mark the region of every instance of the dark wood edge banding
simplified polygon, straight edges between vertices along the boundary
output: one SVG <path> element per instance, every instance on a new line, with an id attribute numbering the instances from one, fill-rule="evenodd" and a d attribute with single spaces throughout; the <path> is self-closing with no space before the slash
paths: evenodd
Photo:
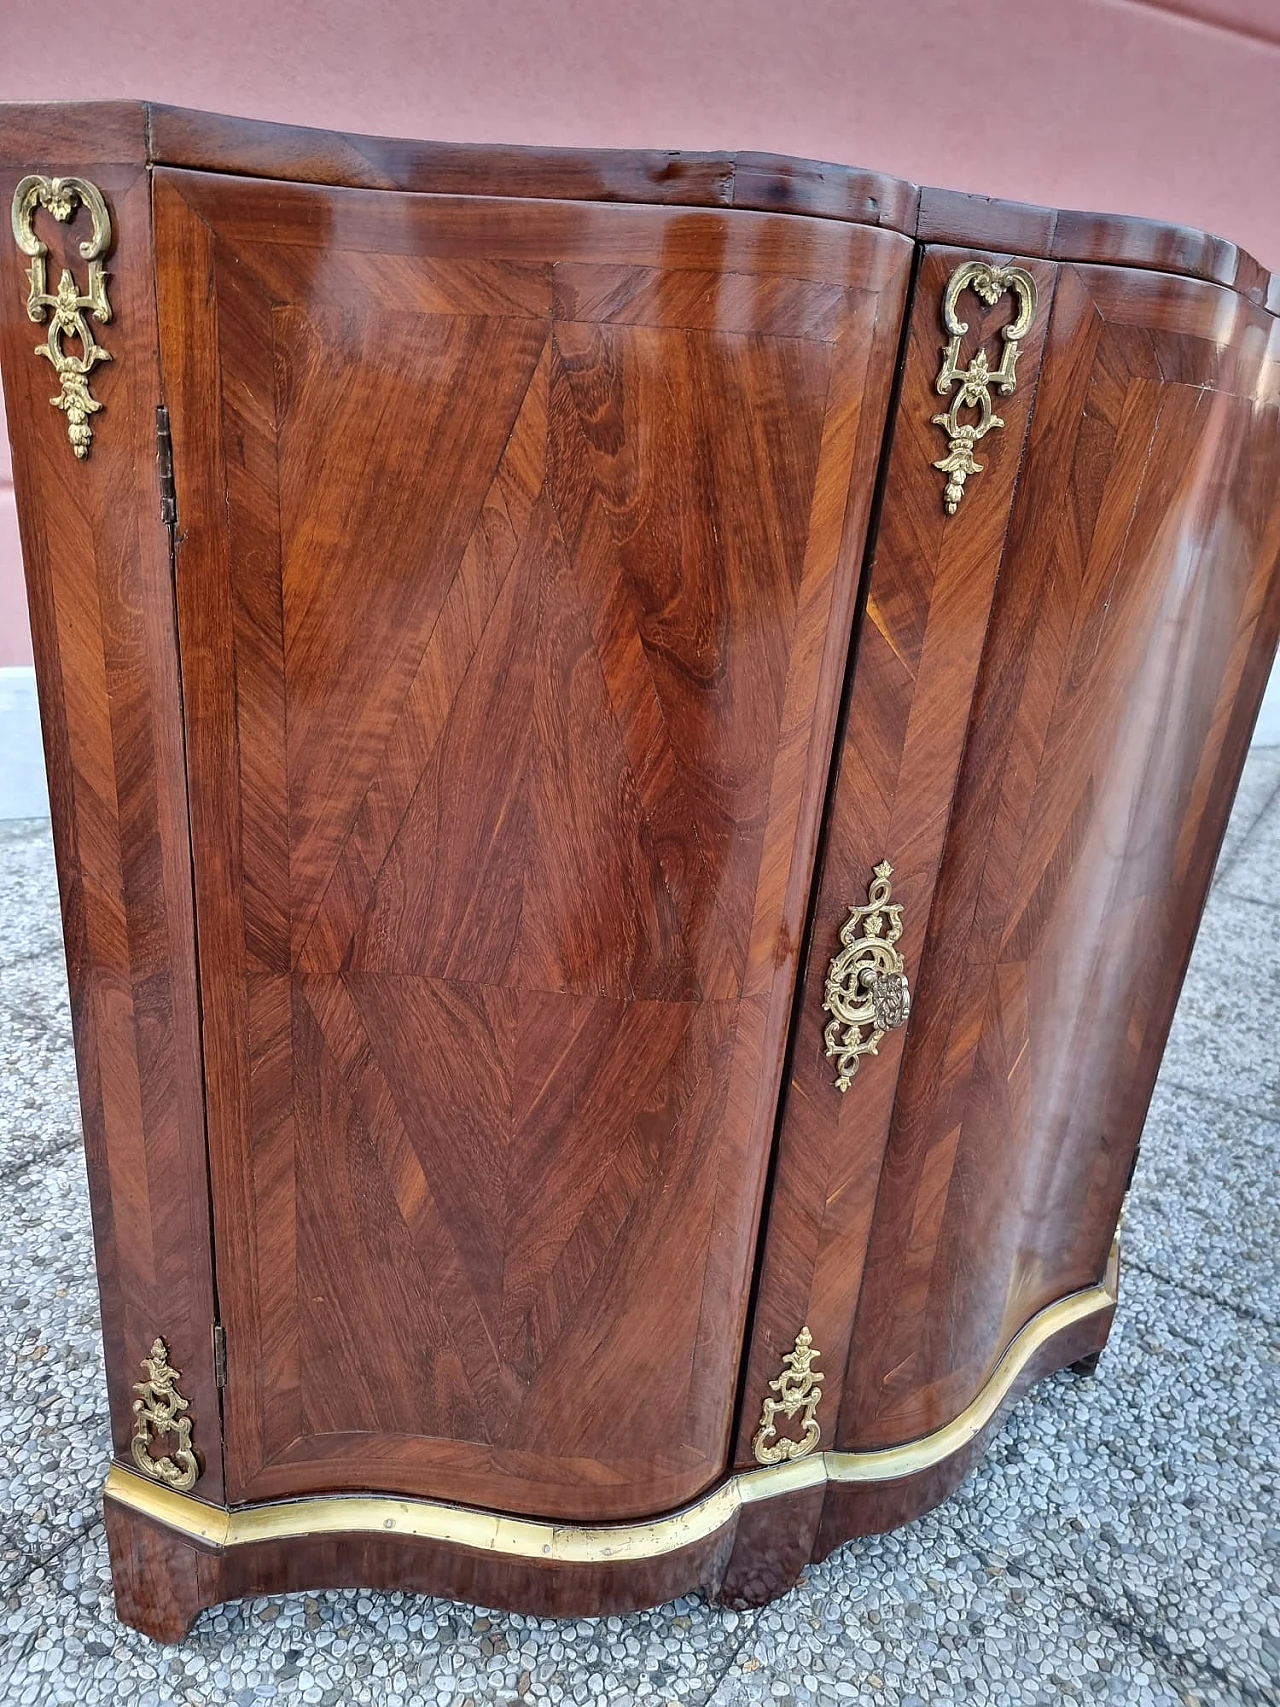
<path id="1" fill-rule="evenodd" d="M 87 125 L 124 159 L 144 158 L 149 164 L 328 185 L 414 192 L 649 203 L 673 206 L 739 208 L 822 217 L 891 229 L 923 242 L 985 248 L 1058 261 L 1115 264 L 1196 278 L 1231 288 L 1252 301 L 1280 313 L 1280 289 L 1267 269 L 1234 243 L 1200 230 L 1114 214 L 1051 209 L 915 184 L 886 173 L 765 153 L 557 148 L 428 142 L 336 132 L 193 111 L 161 104 L 120 102 L 0 104 L 0 154 L 55 166 L 82 152 Z"/>

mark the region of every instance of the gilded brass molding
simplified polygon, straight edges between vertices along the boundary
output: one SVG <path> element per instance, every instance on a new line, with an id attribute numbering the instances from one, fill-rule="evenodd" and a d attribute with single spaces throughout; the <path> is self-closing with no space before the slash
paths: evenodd
<path id="1" fill-rule="evenodd" d="M 963 496 L 967 476 L 983 471 L 974 456 L 974 446 L 989 431 L 1005 424 L 993 409 L 990 387 L 995 384 L 1003 396 L 1015 390 L 1015 369 L 1021 341 L 1032 324 L 1037 304 L 1037 287 L 1032 275 L 1020 267 L 969 261 L 956 268 L 950 277 L 943 296 L 942 318 L 949 340 L 943 348 L 943 364 L 936 383 L 936 392 L 945 396 L 958 382 L 959 386 L 946 412 L 932 416 L 933 424 L 943 427 L 948 436 L 948 454 L 932 464 L 949 476 L 943 499 L 948 514 L 955 515 Z M 985 351 L 979 348 L 966 369 L 959 366 L 961 341 L 969 326 L 957 316 L 956 306 L 960 294 L 968 287 L 991 307 L 1008 291 L 1017 298 L 1017 311 L 1012 322 L 1002 329 L 1003 349 L 999 366 L 992 371 Z M 961 422 L 960 412 L 965 409 L 977 410 L 977 421 Z"/>
<path id="2" fill-rule="evenodd" d="M 661 1556 L 704 1540 L 719 1531 L 746 1505 L 829 1483 L 876 1483 L 912 1475 L 945 1461 L 971 1442 L 996 1415 L 1028 1362 L 1053 1336 L 1116 1305 L 1119 1251 L 1114 1247 L 1103 1282 L 1070 1295 L 1043 1309 L 1014 1337 L 979 1394 L 956 1418 L 931 1434 L 903 1445 L 867 1452 L 826 1451 L 735 1474 L 680 1512 L 646 1522 L 593 1526 L 544 1522 L 430 1500 L 355 1494 L 296 1498 L 229 1510 L 159 1484 L 113 1463 L 104 1486 L 107 1497 L 197 1542 L 217 1548 L 300 1539 L 321 1534 L 392 1534 L 469 1547 L 489 1554 L 562 1563 L 616 1563 Z"/>
<path id="3" fill-rule="evenodd" d="M 825 1056 L 837 1062 L 836 1089 L 846 1092 L 864 1054 L 875 1054 L 886 1032 L 906 1025 L 911 998 L 903 959 L 894 946 L 902 933 L 902 906 L 890 903 L 892 866 L 886 859 L 876 866 L 866 906 L 853 907 L 840 933 L 841 950 L 830 962 L 824 992 L 823 1010 L 832 1016 L 824 1029 Z"/>
<path id="4" fill-rule="evenodd" d="M 777 1398 L 765 1396 L 759 1424 L 752 1441 L 752 1451 L 758 1463 L 768 1465 L 801 1458 L 813 1451 L 820 1439 L 820 1428 L 816 1416 L 824 1374 L 812 1369 L 813 1359 L 819 1354 L 813 1349 L 810 1331 L 806 1325 L 797 1336 L 792 1350 L 783 1356 L 783 1372 L 768 1385 Z M 801 1416 L 802 1433 L 799 1439 L 778 1435 L 776 1420 L 780 1414 L 789 1422 Z"/>
<path id="5" fill-rule="evenodd" d="M 180 1493 L 193 1487 L 201 1472 L 191 1445 L 192 1421 L 184 1414 L 190 1405 L 175 1386 L 182 1374 L 169 1364 L 166 1343 L 158 1337 L 153 1341 L 149 1357 L 141 1360 L 147 1379 L 134 1385 L 134 1391 L 140 1395 L 133 1403 L 135 1423 L 131 1444 L 132 1459 L 144 1475 Z M 152 1434 L 171 1437 L 176 1443 L 171 1454 L 156 1458 L 151 1455 Z"/>
<path id="6" fill-rule="evenodd" d="M 90 394 L 89 377 L 95 364 L 113 359 L 95 341 L 88 324 L 88 314 L 104 325 L 112 319 L 102 258 L 111 243 L 111 223 L 105 201 L 96 186 L 77 176 L 47 178 L 32 174 L 17 184 L 12 205 L 12 229 L 18 248 L 31 259 L 26 310 L 31 321 L 42 324 L 52 310 L 46 341 L 34 349 L 53 364 L 61 389 L 49 402 L 67 416 L 67 434 L 76 458 L 88 457 L 93 434 L 88 418 L 104 406 Z M 92 219 L 92 235 L 79 245 L 81 257 L 88 263 L 86 291 L 81 295 L 72 272 L 64 267 L 55 293 L 48 292 L 46 270 L 47 247 L 34 231 L 33 216 L 38 205 L 64 224 L 71 219 L 78 203 L 84 206 Z M 80 341 L 80 355 L 70 354 L 63 346 L 68 337 Z"/>

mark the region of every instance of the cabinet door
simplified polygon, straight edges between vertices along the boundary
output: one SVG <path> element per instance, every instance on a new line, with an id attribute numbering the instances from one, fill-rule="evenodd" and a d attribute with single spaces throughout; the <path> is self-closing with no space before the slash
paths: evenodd
<path id="1" fill-rule="evenodd" d="M 404 195 L 157 172 L 155 199 L 161 336 L 179 506 L 177 567 L 219 1301 L 227 1337 L 226 1478 L 232 1500 L 350 1487 L 403 1491 L 555 1517 L 622 1517 L 670 1508 L 704 1488 L 726 1464 L 735 1381 L 796 953 L 911 251 L 897 235 L 785 216 Z"/>
<path id="2" fill-rule="evenodd" d="M 922 258 L 884 503 L 801 991 L 738 1453 L 746 1463 L 767 1380 L 805 1322 L 828 1372 L 820 1413 L 826 1445 L 865 1452 L 916 1440 L 948 1424 L 976 1398 L 1017 1333 L 1042 1309 L 1101 1278 L 1185 966 L 1280 627 L 1279 338 L 1275 319 L 1219 286 L 1137 270 L 984 256 L 1035 276 L 1040 301 L 1008 396 L 953 516 L 944 511 L 935 394 L 945 283 L 967 256 L 932 248 Z M 844 1095 L 824 1051 L 823 993 L 841 925 L 887 857 L 913 994 L 909 1022 L 864 1058 Z M 910 1499 L 850 1487 L 828 1490 L 823 1544 L 909 1515 Z M 1007 295 L 988 312 L 966 295 L 962 361 L 993 349 L 1012 311 Z"/>
<path id="3" fill-rule="evenodd" d="M 860 1284 L 877 1204 L 894 1186 L 885 1164 L 905 1044 L 921 1034 L 920 968 L 1001 560 L 1033 410 L 1057 270 L 1051 262 L 1017 257 L 1037 292 L 1036 310 L 1018 345 L 1014 389 L 997 400 L 1001 422 L 975 446 L 980 471 L 969 475 L 954 513 L 947 513 L 947 436 L 934 418 L 948 407 L 936 390 L 944 346 L 942 307 L 949 284 L 970 264 L 1008 265 L 1011 256 L 932 246 L 924 251 L 917 274 L 879 528 L 856 645 L 847 717 L 836 760 L 807 960 L 798 990 L 795 1032 L 737 1448 L 737 1463 L 751 1465 L 762 1402 L 801 1326 L 808 1326 L 826 1380 L 818 1415 L 824 1445 L 833 1445 Z M 823 1006 L 828 972 L 853 907 L 867 905 L 877 866 L 890 863 L 889 904 L 901 909 L 897 944 L 913 991 L 909 1029 L 887 1030 L 872 1053 L 845 1063 L 857 1069 L 843 1093 L 836 1085 L 841 1065 L 825 1051 L 833 1017 Z M 1005 328 L 1015 323 L 1019 303 L 1004 291 L 989 302 L 967 287 L 954 303 L 965 330 L 960 355 L 963 366 L 988 352 L 995 368 Z M 981 419 L 980 408 L 967 408 L 960 424 Z"/>
<path id="4" fill-rule="evenodd" d="M 1280 628 L 1280 324 L 1246 300 L 1210 283 L 1106 266 L 1062 264 L 1054 293 L 1037 396 L 986 637 L 919 969 L 918 990 L 866 1259 L 838 1440 L 864 1448 L 888 1444 L 938 1428 L 972 1400 L 1017 1332 L 1038 1310 L 1102 1277 L 1174 1009 Z"/>

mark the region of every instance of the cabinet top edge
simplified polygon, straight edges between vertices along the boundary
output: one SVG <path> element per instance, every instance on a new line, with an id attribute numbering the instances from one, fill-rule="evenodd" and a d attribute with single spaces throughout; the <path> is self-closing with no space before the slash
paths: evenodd
<path id="1" fill-rule="evenodd" d="M 626 202 L 799 214 L 879 227 L 924 242 L 1021 254 L 1053 261 L 1112 264 L 1182 275 L 1224 286 L 1280 314 L 1280 281 L 1246 251 L 1213 233 L 1134 216 L 1046 208 L 966 192 L 924 187 L 893 175 L 833 163 L 760 152 L 590 148 L 421 141 L 334 131 L 204 112 L 135 100 L 0 104 L 0 158 L 34 169 L 103 161 L 166 166 L 325 185 L 398 191 Z"/>

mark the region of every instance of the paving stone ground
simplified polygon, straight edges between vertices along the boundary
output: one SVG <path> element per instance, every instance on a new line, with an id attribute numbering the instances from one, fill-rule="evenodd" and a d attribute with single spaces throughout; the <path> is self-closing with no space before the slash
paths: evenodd
<path id="1" fill-rule="evenodd" d="M 98 1318 L 49 830 L 42 820 L 0 824 L 0 1702 L 5 1706 L 258 1707 L 258 1703 L 449 1707 L 518 1701 L 734 1707 L 855 1703 L 1152 1704 L 1280 1703 L 1280 1543 L 1276 1207 L 1280 1124 L 1280 748 L 1251 754 L 1148 1122 L 1129 1212 L 1118 1323 L 1096 1380 L 1059 1375 L 1041 1384 L 1013 1413 L 982 1466 L 946 1506 L 902 1532 L 844 1547 L 780 1602 L 759 1612 L 733 1615 L 689 1598 L 635 1617 L 563 1623 L 491 1613 L 414 1596 L 330 1592 L 240 1603 L 203 1614 L 183 1645 L 162 1649 L 114 1621 L 98 1492 L 109 1459 Z"/>

